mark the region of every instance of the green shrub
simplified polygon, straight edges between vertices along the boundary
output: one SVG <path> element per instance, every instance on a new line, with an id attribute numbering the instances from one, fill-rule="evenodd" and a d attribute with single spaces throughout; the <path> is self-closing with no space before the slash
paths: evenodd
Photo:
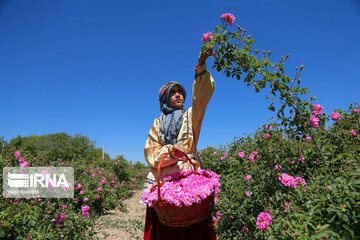
<path id="1" fill-rule="evenodd" d="M 360 114 L 353 113 L 352 108 L 359 108 L 359 105 L 351 105 L 348 111 L 337 110 L 341 115 L 341 119 L 335 122 L 325 130 L 320 128 L 308 130 L 313 140 L 297 139 L 285 134 L 277 124 L 272 124 L 272 130 L 265 126 L 245 138 L 237 138 L 226 147 L 217 149 L 212 147 L 203 150 L 200 155 L 204 160 L 206 169 L 210 169 L 221 175 L 221 193 L 219 197 L 219 202 L 214 213 L 218 211 L 221 215 L 215 228 L 220 239 L 322 239 L 360 239 L 360 233 L 360 145 L 359 136 L 352 137 L 348 130 L 354 129 L 359 133 L 360 119 Z M 306 182 L 305 186 L 292 187 L 284 186 L 278 178 L 284 173 L 296 177 L 304 178 Z M 266 231 L 259 229 L 256 224 L 258 215 L 262 212 L 268 212 L 272 218 L 272 223 Z M 258 152 L 253 161 L 248 160 L 251 152 Z M 239 158 L 239 152 L 245 152 L 245 158 Z M 251 180 L 245 180 L 246 175 L 251 175 Z M 270 138 L 264 138 L 264 134 L 269 134 Z M 324 121 L 329 119 L 324 117 Z"/>
<path id="2" fill-rule="evenodd" d="M 74 187 L 81 183 L 81 188 L 75 190 L 73 199 L 67 198 L 60 199 L 52 198 L 46 199 L 4 198 L 0 199 L 0 238 L 15 239 L 58 239 L 63 235 L 64 239 L 87 239 L 95 234 L 93 227 L 96 219 L 105 212 L 116 207 L 125 211 L 123 200 L 131 196 L 134 190 L 142 189 L 145 176 L 145 166 L 139 163 L 133 164 L 121 156 L 111 160 L 106 153 L 103 160 L 101 149 L 96 149 L 93 142 L 86 137 L 78 135 L 74 137 L 62 133 L 42 136 L 18 137 L 11 140 L 9 144 L 3 141 L 5 145 L 2 149 L 0 157 L 0 169 L 19 166 L 19 159 L 14 156 L 18 150 L 23 158 L 30 163 L 30 167 L 45 167 L 49 166 L 60 167 L 74 167 Z M 90 207 L 90 215 L 86 217 L 82 215 L 82 208 L 86 205 Z M 65 220 L 58 222 L 52 220 L 58 218 L 61 214 L 66 214 Z M 0 178 L 2 183 L 3 175 L 1 171 Z M 2 193 L 2 184 L 0 189 Z M 101 187 L 101 191 L 97 190 Z"/>

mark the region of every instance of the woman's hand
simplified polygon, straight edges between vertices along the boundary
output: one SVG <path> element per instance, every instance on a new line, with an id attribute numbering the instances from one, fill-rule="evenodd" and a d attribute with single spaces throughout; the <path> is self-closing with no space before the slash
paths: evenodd
<path id="1" fill-rule="evenodd" d="M 177 158 L 181 158 L 185 156 L 183 155 L 186 155 L 186 152 L 178 146 L 177 145 L 173 145 L 173 149 L 175 150 L 175 155 Z"/>
<path id="2" fill-rule="evenodd" d="M 199 66 L 203 65 L 208 57 L 212 54 L 213 50 L 213 46 L 207 46 L 207 51 L 206 51 L 202 54 L 200 55 L 198 61 L 198 65 L 196 66 Z"/>

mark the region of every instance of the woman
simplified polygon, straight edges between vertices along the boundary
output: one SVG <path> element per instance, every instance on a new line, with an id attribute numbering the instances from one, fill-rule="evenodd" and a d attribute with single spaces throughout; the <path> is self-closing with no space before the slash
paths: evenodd
<path id="1" fill-rule="evenodd" d="M 198 64 L 195 68 L 195 79 L 193 85 L 192 105 L 187 111 L 183 105 L 186 97 L 186 92 L 183 86 L 176 82 L 168 82 L 159 90 L 159 99 L 161 112 L 160 117 L 155 119 L 148 136 L 144 149 L 145 159 L 152 168 L 147 177 L 145 188 L 149 187 L 156 181 L 158 165 L 164 154 L 172 150 L 176 150 L 173 155 L 168 155 L 164 160 L 162 164 L 162 171 L 160 177 L 160 182 L 164 176 L 167 176 L 191 168 L 191 164 L 183 158 L 183 154 L 187 154 L 190 158 L 194 159 L 193 163 L 199 168 L 202 164 L 200 159 L 196 154 L 196 147 L 200 132 L 201 125 L 207 105 L 215 88 L 215 82 L 206 68 L 205 62 L 210 54 L 205 53 L 198 58 Z M 144 239 L 149 240 L 159 239 L 164 240 L 169 239 L 174 240 L 197 239 L 216 239 L 213 222 L 210 216 L 206 219 L 198 223 L 185 227 L 167 227 L 160 222 L 156 213 L 152 207 L 147 207 L 146 216 Z M 212 48 L 208 47 L 209 52 L 212 52 Z"/>

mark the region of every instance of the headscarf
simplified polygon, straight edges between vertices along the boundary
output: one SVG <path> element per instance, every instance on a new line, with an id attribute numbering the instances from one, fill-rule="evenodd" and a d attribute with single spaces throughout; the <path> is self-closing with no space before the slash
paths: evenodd
<path id="1" fill-rule="evenodd" d="M 184 98 L 184 102 L 186 97 L 186 92 L 183 86 L 176 82 L 172 81 L 165 84 L 159 91 L 159 98 L 161 111 L 160 118 L 160 137 L 164 144 L 172 144 L 172 145 L 176 144 L 178 135 L 180 131 L 182 125 L 183 119 L 183 114 L 187 109 L 183 106 L 179 109 L 174 108 L 170 106 L 170 100 L 169 98 L 171 90 L 173 86 L 177 85 L 181 88 Z"/>

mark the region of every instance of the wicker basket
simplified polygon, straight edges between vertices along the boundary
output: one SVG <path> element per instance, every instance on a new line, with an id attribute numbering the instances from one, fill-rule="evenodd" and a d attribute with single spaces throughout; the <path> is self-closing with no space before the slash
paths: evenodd
<path id="1" fill-rule="evenodd" d="M 174 151 L 174 149 L 164 155 L 160 162 L 158 167 L 157 180 L 157 186 L 153 186 L 150 191 L 153 192 L 157 187 L 158 195 L 158 201 L 154 204 L 154 208 L 158 216 L 161 223 L 167 226 L 172 227 L 186 227 L 193 224 L 197 223 L 205 219 L 210 216 L 213 210 L 214 206 L 214 192 L 205 199 L 199 204 L 194 203 L 190 206 L 186 206 L 178 207 L 165 201 L 161 199 L 160 190 L 161 186 L 167 181 L 174 181 L 172 180 L 167 180 L 161 183 L 160 182 L 160 177 L 161 165 L 163 161 L 167 155 Z M 191 164 L 195 170 L 195 167 L 190 158 L 186 155 L 184 155 Z M 194 172 L 190 174 L 199 174 L 194 171 Z"/>

